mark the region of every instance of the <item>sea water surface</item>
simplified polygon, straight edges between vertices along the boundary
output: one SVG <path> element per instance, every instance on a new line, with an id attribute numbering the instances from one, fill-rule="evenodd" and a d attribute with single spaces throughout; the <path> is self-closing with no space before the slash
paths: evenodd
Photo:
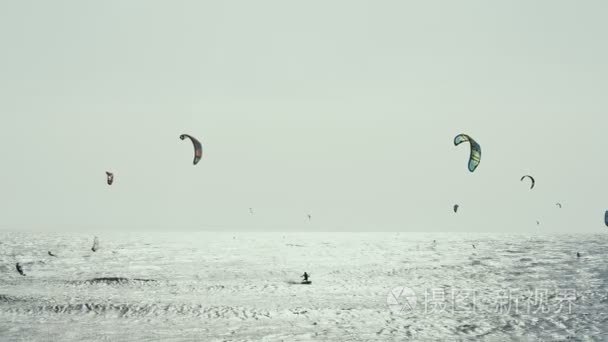
<path id="1" fill-rule="evenodd" d="M 100 250 L 91 252 L 93 234 L 17 233 L 0 231 L 0 341 L 300 341 L 319 340 L 350 341 L 448 341 L 452 340 L 583 341 L 608 340 L 608 238 L 604 235 L 559 235 L 543 236 L 462 234 L 354 233 L 175 233 L 99 234 Z M 304 270 L 311 275 L 312 285 L 299 285 Z M 15 266 L 18 261 L 27 276 L 18 275 Z"/>

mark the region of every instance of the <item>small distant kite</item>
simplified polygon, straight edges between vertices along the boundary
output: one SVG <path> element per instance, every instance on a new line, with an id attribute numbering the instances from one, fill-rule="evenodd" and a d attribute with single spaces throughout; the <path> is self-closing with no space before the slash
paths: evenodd
<path id="1" fill-rule="evenodd" d="M 311 214 L 307 214 L 308 219 L 310 222 L 311 218 Z"/>
<path id="2" fill-rule="evenodd" d="M 456 214 L 459 208 L 459 205 L 457 204 L 456 203 L 453 207 L 454 214 L 455 212 Z"/>
<path id="3" fill-rule="evenodd" d="M 254 213 L 252 208 L 249 208 L 250 215 L 251 213 L 253 216 L 253 212 Z"/>
<path id="4" fill-rule="evenodd" d="M 562 204 L 558 202 L 556 204 L 557 207 L 562 208 Z"/>
<path id="5" fill-rule="evenodd" d="M 91 249 L 94 253 L 95 252 L 99 249 L 99 240 L 97 236 L 95 236 L 94 239 L 93 245 Z"/>
<path id="6" fill-rule="evenodd" d="M 55 257 L 57 256 L 50 251 L 48 251 L 48 255 L 51 256 Z"/>
<path id="7" fill-rule="evenodd" d="M 535 185 L 535 180 L 532 176 L 528 175 L 525 175 L 521 177 L 520 181 L 522 181 L 526 178 L 529 178 L 531 182 L 530 187 L 530 189 L 533 189 Z"/>
<path id="8" fill-rule="evenodd" d="M 193 165 L 195 165 L 199 162 L 202 157 L 203 151 L 201 143 L 195 138 L 187 134 L 183 134 L 178 137 L 182 140 L 186 139 L 184 138 L 189 138 L 191 141 L 193 145 L 194 149 L 194 154 Z"/>
<path id="9" fill-rule="evenodd" d="M 470 153 L 468 165 L 469 172 L 474 172 L 477 167 L 480 163 L 481 155 L 481 148 L 479 144 L 473 139 L 469 136 L 465 134 L 460 134 L 455 137 L 454 141 L 454 145 L 457 146 L 464 142 L 470 142 Z"/>
<path id="10" fill-rule="evenodd" d="M 106 171 L 107 183 L 108 185 L 112 185 L 114 180 L 114 174 L 112 172 Z"/>
<path id="11" fill-rule="evenodd" d="M 21 263 L 16 263 L 16 269 L 19 274 L 23 276 L 27 276 L 26 275 L 23 270 L 21 265 L 19 264 Z"/>
<path id="12" fill-rule="evenodd" d="M 536 223 L 538 225 L 540 225 L 540 221 L 537 220 Z"/>

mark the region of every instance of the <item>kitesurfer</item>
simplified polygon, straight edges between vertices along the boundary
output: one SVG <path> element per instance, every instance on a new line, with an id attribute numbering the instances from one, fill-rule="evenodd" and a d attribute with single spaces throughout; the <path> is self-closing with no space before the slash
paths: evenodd
<path id="1" fill-rule="evenodd" d="M 300 277 L 303 277 L 304 278 L 304 282 L 308 282 L 309 274 L 308 276 L 307 272 L 303 272 L 305 273 Z"/>
<path id="2" fill-rule="evenodd" d="M 577 258 L 580 258 L 581 256 L 580 252 L 577 252 Z"/>

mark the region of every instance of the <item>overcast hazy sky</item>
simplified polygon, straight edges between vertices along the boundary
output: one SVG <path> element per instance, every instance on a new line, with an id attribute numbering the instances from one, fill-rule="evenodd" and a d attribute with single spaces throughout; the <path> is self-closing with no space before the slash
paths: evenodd
<path id="1" fill-rule="evenodd" d="M 602 214 L 608 206 L 607 106 L 608 102 L 608 4 L 604 1 L 163 1 L 4 1 L 0 2 L 0 144 L 2 148 L 1 229 L 104 229 L 349 230 L 534 232 L 605 231 Z M 467 132 L 482 145 L 482 162 L 474 173 L 467 172 L 468 146 L 453 147 L 453 137 Z M 192 166 L 192 146 L 177 136 L 187 132 L 201 139 L 206 153 L 198 166 Z M 531 192 L 519 178 L 528 172 L 536 177 L 537 186 Z M 106 186 L 104 170 L 114 170 L 116 177 L 113 187 Z M 462 206 L 457 216 L 451 211 L 454 202 Z"/>

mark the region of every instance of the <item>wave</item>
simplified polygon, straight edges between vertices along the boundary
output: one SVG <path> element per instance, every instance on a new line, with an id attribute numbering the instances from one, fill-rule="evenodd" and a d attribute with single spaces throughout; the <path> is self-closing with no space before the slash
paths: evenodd
<path id="1" fill-rule="evenodd" d="M 154 303 L 147 304 L 129 303 L 104 303 L 63 303 L 40 305 L 33 303 L 29 305 L 17 305 L 10 307 L 0 307 L 0 312 L 36 314 L 36 315 L 57 314 L 88 315 L 115 316 L 127 318 L 132 317 L 144 317 L 149 316 L 160 317 L 171 315 L 197 317 L 212 319 L 236 318 L 242 320 L 267 318 L 271 317 L 270 311 L 251 308 L 224 306 L 207 306 L 200 304 L 193 305 L 191 304 L 168 304 L 166 305 Z"/>
<path id="2" fill-rule="evenodd" d="M 94 278 L 87 280 L 82 283 L 87 284 L 123 284 L 135 282 L 156 282 L 156 280 L 152 279 L 133 278 L 133 279 L 122 277 L 100 277 L 98 278 Z"/>
<path id="3" fill-rule="evenodd" d="M 1 294 L 0 295 L 0 303 L 9 303 L 24 302 L 27 300 L 16 297 L 2 294 Z"/>

